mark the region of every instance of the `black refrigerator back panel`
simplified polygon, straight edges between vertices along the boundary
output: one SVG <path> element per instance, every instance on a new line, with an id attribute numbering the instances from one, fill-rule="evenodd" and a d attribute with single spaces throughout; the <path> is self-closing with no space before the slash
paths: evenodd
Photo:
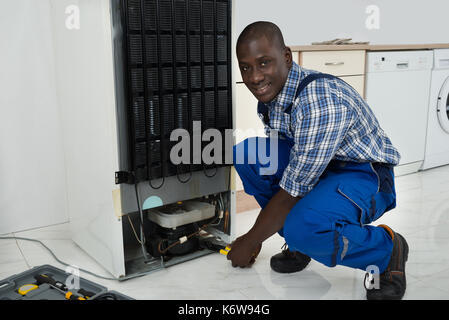
<path id="1" fill-rule="evenodd" d="M 204 170 L 224 165 L 224 154 L 221 163 L 207 165 L 201 160 L 201 164 L 193 164 L 192 148 L 193 144 L 193 121 L 201 121 L 201 131 L 212 128 L 222 131 L 223 153 L 225 149 L 224 130 L 232 128 L 231 55 L 231 0 L 121 0 L 123 34 L 124 44 L 123 52 L 125 69 L 126 112 L 128 124 L 128 139 L 129 147 L 128 158 L 129 170 L 134 176 L 134 182 L 149 180 L 188 173 L 193 171 Z M 186 129 L 190 134 L 190 164 L 174 165 L 170 160 L 170 149 L 178 141 L 170 141 L 170 133 L 177 128 Z M 202 142 L 202 147 L 210 142 Z"/>

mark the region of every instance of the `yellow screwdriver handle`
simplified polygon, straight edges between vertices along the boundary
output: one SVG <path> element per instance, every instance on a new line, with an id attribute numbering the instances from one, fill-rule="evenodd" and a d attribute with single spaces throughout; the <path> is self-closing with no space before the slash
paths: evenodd
<path id="1" fill-rule="evenodd" d="M 225 249 L 221 249 L 220 248 L 219 253 L 223 255 L 227 255 L 228 253 L 231 249 L 231 248 L 230 246 L 226 246 Z"/>
<path id="2" fill-rule="evenodd" d="M 68 291 L 65 296 L 66 299 L 69 300 L 86 300 L 85 298 L 74 295 L 71 291 Z"/>

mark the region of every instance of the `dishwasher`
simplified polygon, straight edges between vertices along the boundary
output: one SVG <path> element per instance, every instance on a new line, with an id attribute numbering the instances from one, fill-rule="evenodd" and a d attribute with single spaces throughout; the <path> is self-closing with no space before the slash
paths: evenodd
<path id="1" fill-rule="evenodd" d="M 366 86 L 365 98 L 378 120 L 381 126 L 401 155 L 401 159 L 395 170 L 395 175 L 398 176 L 418 172 L 424 160 L 426 135 L 426 123 L 430 88 L 431 70 L 433 63 L 432 51 L 422 50 L 420 51 L 401 51 L 367 52 L 367 59 Z"/>

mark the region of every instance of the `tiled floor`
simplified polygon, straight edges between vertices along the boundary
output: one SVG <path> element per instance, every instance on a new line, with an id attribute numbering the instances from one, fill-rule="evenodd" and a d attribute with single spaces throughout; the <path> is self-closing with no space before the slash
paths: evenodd
<path id="1" fill-rule="evenodd" d="M 364 299 L 365 291 L 362 281 L 365 272 L 344 267 L 328 268 L 313 260 L 303 272 L 287 275 L 274 273 L 269 266 L 269 258 L 279 251 L 284 241 L 277 234 L 266 241 L 256 263 L 249 269 L 233 268 L 222 255 L 212 254 L 158 271 L 147 275 L 122 282 L 101 279 L 82 273 L 82 277 L 101 284 L 111 290 L 115 290 L 138 299 Z M 449 166 L 446 166 L 397 178 L 398 206 L 375 223 L 386 223 L 405 236 L 410 246 L 409 260 L 407 264 L 407 291 L 404 299 L 449 299 Z M 14 236 L 27 237 L 42 240 L 63 261 L 105 276 L 111 276 L 81 249 L 70 240 L 67 223 L 29 231 L 15 233 Z M 49 264 L 64 269 L 40 244 L 18 240 L 0 240 L 0 280 L 38 265 Z M 259 210 L 252 210 L 237 215 L 238 223 L 237 234 L 242 234 L 250 228 Z"/>

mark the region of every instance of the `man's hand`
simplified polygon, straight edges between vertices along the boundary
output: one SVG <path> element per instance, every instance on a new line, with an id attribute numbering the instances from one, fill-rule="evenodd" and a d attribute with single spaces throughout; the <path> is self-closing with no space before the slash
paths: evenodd
<path id="1" fill-rule="evenodd" d="M 260 251 L 263 241 L 264 241 L 282 228 L 285 220 L 289 212 L 300 199 L 300 197 L 293 197 L 281 188 L 272 198 L 259 215 L 253 227 L 244 235 L 236 239 L 231 245 L 231 249 L 227 255 L 227 259 L 232 261 L 232 267 L 246 267 L 251 266 Z"/>
<path id="2" fill-rule="evenodd" d="M 227 259 L 232 261 L 232 267 L 250 267 L 254 263 L 256 258 L 260 251 L 263 243 L 258 243 L 251 240 L 247 238 L 247 235 L 243 235 L 235 240 L 231 245 L 231 249 L 227 255 Z"/>

